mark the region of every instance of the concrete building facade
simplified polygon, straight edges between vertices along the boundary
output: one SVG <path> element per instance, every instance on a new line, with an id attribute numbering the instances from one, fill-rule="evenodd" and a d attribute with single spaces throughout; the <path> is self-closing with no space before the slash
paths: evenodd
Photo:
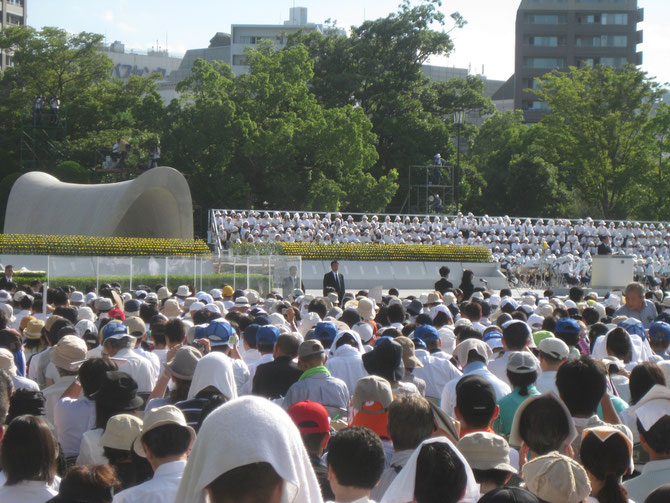
<path id="1" fill-rule="evenodd" d="M 538 122 L 546 110 L 546 104 L 538 99 L 530 90 L 537 86 L 535 79 L 553 70 L 567 70 L 571 67 L 603 65 L 618 67 L 627 64 L 642 65 L 642 53 L 637 51 L 637 45 L 642 42 L 642 31 L 637 31 L 637 24 L 643 20 L 643 9 L 638 8 L 638 0 L 522 0 L 517 12 L 514 90 L 514 105 L 516 109 L 523 109 L 528 122 Z"/>
<path id="2" fill-rule="evenodd" d="M 10 26 L 18 26 L 25 25 L 27 21 L 27 0 L 0 0 L 0 31 Z M 12 58 L 12 53 L 9 51 L 0 50 L 0 71 L 4 70 L 7 67 L 13 65 Z"/>

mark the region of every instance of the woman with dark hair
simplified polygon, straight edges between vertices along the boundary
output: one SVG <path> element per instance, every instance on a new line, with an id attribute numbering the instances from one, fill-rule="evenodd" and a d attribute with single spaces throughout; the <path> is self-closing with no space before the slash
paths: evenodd
<path id="1" fill-rule="evenodd" d="M 461 301 L 469 300 L 474 291 L 474 286 L 473 282 L 474 276 L 474 272 L 467 269 L 463 271 L 461 282 L 458 288 L 463 292 Z"/>
<path id="2" fill-rule="evenodd" d="M 108 465 L 95 465 L 91 466 L 77 466 L 72 468 L 62 480 L 60 484 L 58 496 L 47 501 L 47 503 L 71 503 L 75 502 L 90 503 L 111 503 L 113 499 L 113 494 L 118 491 L 121 487 L 114 468 Z"/>
<path id="3" fill-rule="evenodd" d="M 600 503 L 628 503 L 627 492 L 622 483 L 622 477 L 632 469 L 632 451 L 633 447 L 632 440 L 619 430 L 609 427 L 603 426 L 584 430 L 580 450 L 581 462 L 587 473 L 591 486 L 591 497 Z"/>
<path id="4" fill-rule="evenodd" d="M 0 461 L 2 465 L 2 474 L 5 481 L 0 487 L 0 501 L 5 502 L 36 503 L 43 503 L 58 493 L 52 487 L 60 482 L 56 477 L 58 448 L 56 440 L 49 427 L 43 419 L 28 415 L 24 415 L 16 418 L 9 424 L 0 446 Z"/>

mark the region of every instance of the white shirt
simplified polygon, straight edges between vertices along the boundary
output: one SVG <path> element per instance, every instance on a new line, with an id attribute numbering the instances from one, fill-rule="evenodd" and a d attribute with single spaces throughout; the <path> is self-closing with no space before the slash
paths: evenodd
<path id="1" fill-rule="evenodd" d="M 10 503 L 10 502 L 33 503 L 44 503 L 58 494 L 58 490 L 51 487 L 42 481 L 23 481 L 14 485 L 8 486 L 3 484 L 0 488 L 0 501 Z"/>
<path id="2" fill-rule="evenodd" d="M 95 402 L 85 397 L 78 399 L 63 397 L 55 404 L 54 413 L 54 422 L 57 438 L 62 447 L 65 458 L 76 456 L 79 454 L 81 444 L 84 433 L 94 428 L 96 416 L 95 409 Z"/>
<path id="3" fill-rule="evenodd" d="M 100 443 L 103 432 L 101 427 L 85 432 L 82 438 L 79 454 L 76 461 L 77 466 L 78 465 L 108 464 L 108 461 L 104 454 L 104 450 Z"/>
<path id="4" fill-rule="evenodd" d="M 361 355 L 357 349 L 349 345 L 345 344 L 335 350 L 335 354 L 327 360 L 325 366 L 330 371 L 333 376 L 342 380 L 346 383 L 351 398 L 353 395 L 356 384 L 360 378 L 367 376 L 368 374 L 363 365 Z"/>
<path id="5" fill-rule="evenodd" d="M 181 460 L 162 464 L 155 471 L 153 478 L 141 484 L 122 491 L 115 495 L 112 503 L 175 503 L 176 496 L 183 473 L 186 466 L 186 460 Z"/>
<path id="6" fill-rule="evenodd" d="M 553 370 L 546 370 L 539 375 L 535 384 L 535 386 L 540 393 L 545 393 L 549 391 L 553 391 L 557 396 L 558 394 L 557 386 L 555 382 L 556 378 L 557 371 Z"/>
<path id="7" fill-rule="evenodd" d="M 650 493 L 657 488 L 668 483 L 670 479 L 670 458 L 665 460 L 651 461 L 645 464 L 640 475 L 625 482 L 624 485 L 631 499 L 638 502 L 643 502 Z"/>
<path id="8" fill-rule="evenodd" d="M 259 359 L 252 363 L 247 362 L 248 369 L 249 373 L 249 378 L 245 383 L 241 390 L 237 390 L 239 395 L 249 395 L 252 391 L 253 379 L 255 375 L 256 368 L 260 365 L 265 363 L 272 362 L 274 359 L 272 353 L 261 354 Z"/>
<path id="9" fill-rule="evenodd" d="M 40 391 L 39 385 L 34 381 L 28 378 L 16 375 L 12 378 L 15 390 L 24 389 L 31 391 Z"/>
<path id="10" fill-rule="evenodd" d="M 77 376 L 60 376 L 58 381 L 43 390 L 46 401 L 45 408 L 47 421 L 52 425 L 54 422 L 54 410 L 56 403 L 67 388 L 73 383 Z"/>
<path id="11" fill-rule="evenodd" d="M 426 385 L 426 396 L 434 398 L 439 398 L 445 385 L 450 381 L 463 375 L 448 359 L 440 358 L 430 354 L 427 350 L 421 349 L 417 349 L 415 352 L 416 357 L 422 362 L 424 368 L 415 368 L 412 373 L 416 377 L 425 381 Z"/>
<path id="12" fill-rule="evenodd" d="M 157 377 L 153 366 L 148 360 L 131 349 L 125 348 L 117 352 L 114 358 L 120 371 L 128 373 L 137 383 L 138 387 L 138 392 L 151 392 L 156 382 Z"/>
<path id="13" fill-rule="evenodd" d="M 20 324 L 22 320 L 25 316 L 30 316 L 31 314 L 31 310 L 21 310 L 16 313 L 14 313 L 15 318 L 15 322 L 12 324 L 12 328 L 13 328 L 18 331 L 20 328 Z"/>

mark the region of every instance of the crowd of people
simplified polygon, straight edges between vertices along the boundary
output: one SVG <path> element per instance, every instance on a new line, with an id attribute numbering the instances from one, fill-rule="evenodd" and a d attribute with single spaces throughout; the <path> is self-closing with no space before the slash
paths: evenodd
<path id="1" fill-rule="evenodd" d="M 230 502 L 453 503 L 460 502 L 636 503 L 669 501 L 670 483 L 670 298 L 637 282 L 603 297 L 575 286 L 564 299 L 549 291 L 513 296 L 511 290 L 461 289 L 449 285 L 448 272 L 426 295 L 402 297 L 394 288 L 375 301 L 366 291 L 348 292 L 335 268 L 320 297 L 296 288 L 288 295 L 237 290 L 228 285 L 206 292 L 183 284 L 172 292 L 164 285 L 123 293 L 118 283 L 77 291 L 73 287 L 45 288 L 37 283 L 15 285 L 9 265 L 0 281 L 0 481 L 0 501 L 30 503 Z"/>
<path id="2" fill-rule="evenodd" d="M 634 257 L 635 275 L 637 280 L 652 284 L 665 283 L 670 275 L 670 228 L 661 223 L 643 224 L 636 222 L 596 222 L 589 218 L 572 221 L 565 219 L 513 219 L 509 217 L 476 217 L 471 214 L 459 214 L 454 218 L 439 216 L 354 216 L 337 213 L 302 213 L 220 210 L 212 210 L 220 247 L 226 248 L 235 243 L 309 242 L 318 243 L 457 244 L 484 246 L 490 249 L 494 261 L 499 263 L 512 281 L 537 279 L 553 277 L 557 283 L 580 284 L 588 285 L 590 281 L 592 256 L 612 254 Z"/>

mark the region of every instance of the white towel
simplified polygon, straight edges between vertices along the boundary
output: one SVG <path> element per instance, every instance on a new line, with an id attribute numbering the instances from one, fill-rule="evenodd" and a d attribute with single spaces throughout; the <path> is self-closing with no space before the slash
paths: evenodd
<path id="1" fill-rule="evenodd" d="M 467 480 L 465 490 L 463 496 L 459 501 L 461 503 L 474 503 L 478 501 L 480 495 L 479 486 L 476 482 L 474 475 L 469 465 L 464 457 L 451 441 L 442 436 L 440 437 L 430 438 L 421 443 L 414 451 L 405 465 L 391 484 L 386 491 L 380 503 L 411 503 L 414 499 L 415 485 L 417 462 L 419 454 L 423 445 L 433 443 L 443 443 L 448 445 L 464 465 Z"/>
<path id="2" fill-rule="evenodd" d="M 216 409 L 207 417 L 202 426 L 193 447 L 175 501 L 194 503 L 204 503 L 208 501 L 205 488 L 219 476 L 235 468 L 253 463 L 268 462 L 283 480 L 282 503 L 323 503 L 320 488 L 298 430 L 286 412 L 266 399 L 252 396 L 245 396 L 227 403 Z"/>
<path id="3" fill-rule="evenodd" d="M 219 352 L 211 352 L 198 361 L 195 370 L 188 395 L 188 399 L 192 399 L 201 391 L 209 386 L 213 386 L 217 388 L 220 393 L 226 397 L 229 401 L 235 399 L 238 395 L 235 380 L 232 360 L 224 354 Z"/>

